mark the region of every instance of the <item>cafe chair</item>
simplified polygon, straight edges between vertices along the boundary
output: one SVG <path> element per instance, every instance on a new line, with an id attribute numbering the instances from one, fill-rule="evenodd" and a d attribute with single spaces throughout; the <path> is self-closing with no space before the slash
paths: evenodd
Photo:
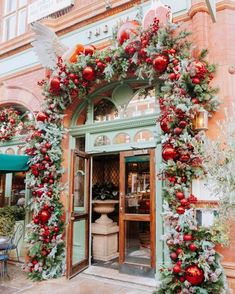
<path id="1" fill-rule="evenodd" d="M 20 241 L 23 236 L 24 230 L 24 225 L 20 223 L 19 223 L 16 228 L 13 234 L 8 241 L 2 244 L 0 244 L 0 251 L 3 250 L 7 251 L 6 252 L 14 250 L 16 250 L 17 260 L 19 263 L 19 257 L 18 246 Z"/>
<path id="2" fill-rule="evenodd" d="M 8 255 L 6 250 L 1 250 L 0 253 L 0 278 L 4 278 L 6 276 L 9 278 L 7 267 Z"/>

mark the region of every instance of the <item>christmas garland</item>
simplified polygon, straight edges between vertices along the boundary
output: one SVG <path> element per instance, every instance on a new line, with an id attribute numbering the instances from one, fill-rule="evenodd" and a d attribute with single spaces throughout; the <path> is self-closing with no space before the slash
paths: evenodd
<path id="1" fill-rule="evenodd" d="M 62 206 L 59 201 L 60 189 L 59 182 L 61 175 L 61 142 L 64 131 L 62 124 L 63 112 L 73 99 L 86 97 L 95 85 L 114 80 L 122 80 L 130 76 L 149 81 L 150 86 L 160 81 L 160 91 L 158 95 L 161 114 L 158 120 L 163 132 L 162 139 L 163 153 L 162 177 L 165 181 L 164 194 L 164 223 L 168 233 L 164 235 L 172 262 L 161 270 L 162 278 L 161 289 L 156 293 L 205 293 L 222 294 L 224 287 L 224 278 L 218 255 L 214 249 L 214 244 L 217 240 L 216 233 L 211 230 L 198 226 L 195 217 L 194 205 L 197 200 L 195 196 L 190 194 L 191 183 L 193 178 L 203 176 L 204 172 L 203 163 L 203 136 L 192 129 L 192 121 L 198 110 L 202 108 L 210 112 L 215 111 L 218 103 L 214 97 L 215 90 L 210 84 L 215 68 L 204 60 L 207 51 L 203 51 L 195 60 L 191 55 L 190 45 L 187 41 L 188 32 L 176 32 L 177 26 L 173 24 L 159 27 L 159 22 L 156 18 L 152 25 L 146 30 L 142 30 L 137 21 L 128 21 L 120 27 L 114 39 L 118 41 L 113 47 L 100 51 L 93 46 L 86 46 L 78 45 L 75 53 L 66 60 L 58 59 L 57 68 L 50 79 L 41 81 L 45 98 L 45 103 L 42 110 L 37 117 L 36 129 L 29 139 L 27 149 L 28 154 L 32 155 L 30 177 L 28 183 L 32 187 L 34 198 L 34 214 L 28 235 L 29 255 L 29 261 L 26 266 L 31 278 L 39 280 L 58 276 L 62 274 L 64 262 L 63 224 L 61 220 L 62 212 Z"/>
<path id="2" fill-rule="evenodd" d="M 22 130 L 24 124 L 22 121 L 22 117 L 18 111 L 10 107 L 11 108 L 6 108 L 2 110 L 0 110 L 0 141 L 2 141 L 3 142 L 12 140 L 12 138 Z"/>

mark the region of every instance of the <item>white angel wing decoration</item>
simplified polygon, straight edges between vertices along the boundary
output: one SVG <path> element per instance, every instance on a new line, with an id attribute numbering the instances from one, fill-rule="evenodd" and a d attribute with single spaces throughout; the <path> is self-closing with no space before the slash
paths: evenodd
<path id="1" fill-rule="evenodd" d="M 50 29 L 44 25 L 36 22 L 32 24 L 31 23 L 32 29 L 35 33 L 35 40 L 31 43 L 39 59 L 39 61 L 42 65 L 44 67 L 51 69 L 55 69 L 57 62 L 57 60 L 58 56 L 62 56 L 68 49 L 65 45 L 62 44 L 55 33 Z"/>

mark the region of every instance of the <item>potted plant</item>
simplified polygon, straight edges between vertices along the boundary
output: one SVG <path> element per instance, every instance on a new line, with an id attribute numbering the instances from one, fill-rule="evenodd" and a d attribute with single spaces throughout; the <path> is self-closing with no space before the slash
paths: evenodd
<path id="1" fill-rule="evenodd" d="M 95 222 L 102 225 L 111 225 L 114 221 L 106 215 L 112 212 L 113 212 L 115 208 L 115 204 L 119 203 L 118 198 L 118 187 L 117 187 L 111 183 L 107 182 L 109 183 L 95 184 L 92 189 L 93 207 L 94 211 L 101 214 L 100 218 L 98 218 Z"/>
<path id="2" fill-rule="evenodd" d="M 207 171 L 208 185 L 213 194 L 219 196 L 218 219 L 216 225 L 222 227 L 222 230 L 228 231 L 227 239 L 229 239 L 229 247 L 222 245 L 217 246 L 217 250 L 221 253 L 223 257 L 222 262 L 227 276 L 233 285 L 235 284 L 235 249 L 234 251 L 235 243 L 235 105 L 230 116 L 226 113 L 224 120 L 217 122 L 219 132 L 216 141 L 207 140 L 209 141 L 206 147 L 206 153 L 207 161 L 206 165 Z M 226 235 L 224 239 L 226 242 Z"/>

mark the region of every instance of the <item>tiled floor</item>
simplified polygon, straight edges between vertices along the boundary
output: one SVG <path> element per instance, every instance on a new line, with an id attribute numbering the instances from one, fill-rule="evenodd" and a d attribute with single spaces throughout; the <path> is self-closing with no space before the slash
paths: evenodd
<path id="1" fill-rule="evenodd" d="M 22 293 L 33 294 L 98 294 L 148 294 L 153 293 L 154 287 L 149 285 L 137 284 L 135 282 L 131 282 L 116 280 L 111 279 L 113 278 L 105 278 L 95 275 L 82 273 L 70 280 L 63 277 L 58 279 L 48 281 L 38 282 L 32 282 L 26 278 L 26 276 L 22 272 L 19 266 L 10 266 L 9 269 L 10 277 L 10 281 L 7 278 L 0 282 L 0 294 L 20 294 Z"/>

